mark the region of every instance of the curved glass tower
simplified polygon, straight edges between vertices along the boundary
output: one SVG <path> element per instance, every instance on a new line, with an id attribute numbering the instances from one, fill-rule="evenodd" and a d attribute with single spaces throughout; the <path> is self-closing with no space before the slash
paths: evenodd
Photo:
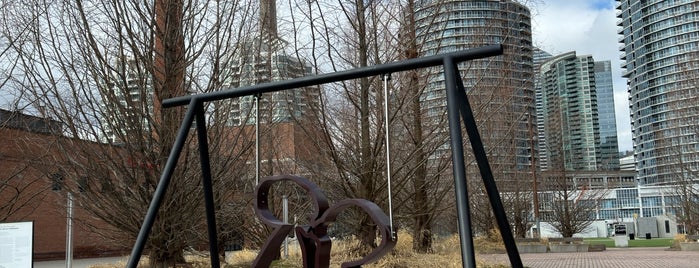
<path id="1" fill-rule="evenodd" d="M 641 184 L 665 184 L 695 178 L 699 169 L 699 95 L 697 91 L 699 84 L 699 46 L 699 2 L 691 0 L 617 0 L 617 10 L 619 31 L 624 71 L 623 76 L 628 79 L 628 87 L 637 176 Z"/>
<path id="2" fill-rule="evenodd" d="M 585 171 L 602 170 L 619 170 L 618 148 L 616 136 L 616 130 L 610 62 L 606 61 L 595 62 L 591 55 L 577 55 L 574 51 L 554 56 L 540 66 L 541 107 L 541 118 L 545 140 L 542 152 L 546 153 L 547 166 L 541 168 L 547 170 Z"/>
<path id="3" fill-rule="evenodd" d="M 530 154 L 533 147 L 531 133 L 536 133 L 535 120 L 535 104 L 531 25 L 531 15 L 527 7 L 514 1 L 464 1 L 424 0 L 417 3 L 415 13 L 419 51 L 422 56 L 444 53 L 496 44 L 503 44 L 505 53 L 501 56 L 464 62 L 459 67 L 479 129 L 497 180 L 501 177 L 505 179 L 516 180 L 518 176 L 530 171 L 531 167 Z M 446 124 L 443 120 L 446 109 L 446 101 L 444 93 L 444 77 L 440 67 L 428 76 L 427 86 L 421 100 L 425 105 L 428 120 L 441 126 L 446 134 Z"/>

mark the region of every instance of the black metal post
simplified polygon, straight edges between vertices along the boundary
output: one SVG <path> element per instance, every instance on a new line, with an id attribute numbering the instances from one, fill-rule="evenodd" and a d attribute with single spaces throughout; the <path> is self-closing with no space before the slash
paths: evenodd
<path id="1" fill-rule="evenodd" d="M 195 112 L 195 106 L 197 102 L 196 98 L 190 99 L 190 107 L 187 111 L 178 132 L 176 139 L 165 166 L 159 182 L 150 204 L 148 210 L 127 264 L 127 268 L 136 268 L 142 254 L 146 242 L 163 199 L 165 195 L 174 170 L 182 150 L 194 118 Z"/>
<path id="2" fill-rule="evenodd" d="M 464 156 L 461 129 L 461 125 L 459 115 L 459 100 L 457 90 L 458 90 L 456 81 L 458 78 L 457 70 L 453 58 L 449 57 L 444 57 L 444 64 L 445 87 L 447 98 L 447 107 L 450 135 L 450 139 L 452 150 L 452 160 L 456 197 L 456 202 L 462 259 L 462 264 L 464 268 L 476 268 L 475 257 L 471 227 L 470 212 L 465 172 Z"/>
<path id="3" fill-rule="evenodd" d="M 445 70 L 453 69 L 457 70 L 455 80 L 457 85 L 455 91 L 457 101 L 469 140 L 487 193 L 507 252 L 512 267 L 517 268 L 522 267 L 521 261 L 503 205 L 492 172 L 476 123 L 468 98 L 465 92 L 465 88 L 458 72 L 458 66 L 452 61 L 452 66 L 445 65 Z"/>
<path id="4" fill-rule="evenodd" d="M 208 141 L 206 126 L 206 121 L 204 113 L 204 109 L 202 104 L 195 104 L 195 107 L 190 106 L 190 109 L 196 109 L 196 126 L 199 146 L 199 150 L 202 173 L 202 182 L 204 194 L 206 211 L 209 242 L 211 265 L 211 267 L 218 268 L 220 267 L 219 255 L 217 237 L 217 227 L 216 223 L 214 199 L 212 187 L 212 179 L 209 154 Z"/>

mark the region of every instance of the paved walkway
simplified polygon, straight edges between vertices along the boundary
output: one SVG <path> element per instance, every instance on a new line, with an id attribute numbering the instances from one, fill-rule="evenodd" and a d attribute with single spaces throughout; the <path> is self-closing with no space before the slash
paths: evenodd
<path id="1" fill-rule="evenodd" d="M 538 268 L 558 268 L 562 267 L 595 268 L 616 268 L 621 267 L 644 268 L 695 268 L 699 267 L 699 251 L 670 251 L 666 248 L 657 248 L 611 248 L 601 252 L 569 253 L 538 253 L 521 254 L 522 263 L 525 267 Z M 509 260 L 506 254 L 488 254 L 481 255 L 482 259 L 492 263 L 499 263 L 509 265 Z"/>
<path id="2" fill-rule="evenodd" d="M 128 259 L 125 257 L 107 257 L 105 258 L 77 259 L 72 260 L 72 268 L 89 268 L 95 265 L 100 264 L 124 264 L 121 266 L 125 266 Z M 57 260 L 53 261 L 48 261 L 34 262 L 33 268 L 66 268 L 65 260 Z"/>
<path id="3" fill-rule="evenodd" d="M 520 254 L 524 266 L 534 268 L 566 268 L 570 267 L 581 268 L 617 268 L 621 267 L 642 268 L 699 268 L 699 251 L 670 251 L 665 248 L 611 248 L 601 252 L 571 253 L 540 253 Z M 103 264 L 126 263 L 126 257 L 115 257 L 111 258 L 73 260 L 73 268 L 87 268 L 96 264 Z M 479 257 L 493 264 L 498 263 L 509 265 L 509 260 L 506 254 L 484 254 Z M 64 260 L 55 261 L 35 262 L 33 268 L 66 268 Z"/>

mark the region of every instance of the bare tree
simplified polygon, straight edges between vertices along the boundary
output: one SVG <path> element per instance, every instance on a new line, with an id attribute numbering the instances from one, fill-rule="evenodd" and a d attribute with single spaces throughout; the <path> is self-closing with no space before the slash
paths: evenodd
<path id="1" fill-rule="evenodd" d="M 572 182 L 575 175 L 575 171 L 560 171 L 564 169 L 559 169 L 555 171 L 547 171 L 542 173 L 542 181 L 543 191 L 539 193 L 540 201 L 541 219 L 551 224 L 557 233 L 565 237 L 571 237 L 575 234 L 581 233 L 587 230 L 594 221 L 596 210 L 600 201 L 606 194 L 607 190 L 601 189 L 591 189 L 584 185 L 576 185 Z"/>
<path id="2" fill-rule="evenodd" d="M 442 126 L 446 125 L 446 115 L 445 111 L 439 116 L 428 116 L 426 111 L 425 92 L 428 76 L 424 74 L 434 70 L 412 70 L 395 76 L 398 80 L 398 87 L 392 100 L 397 102 L 394 106 L 398 117 L 398 123 L 394 125 L 398 133 L 394 139 L 400 146 L 391 153 L 395 156 L 394 164 L 400 181 L 404 183 L 403 193 L 398 200 L 401 204 L 400 217 L 410 219 L 409 227 L 413 236 L 413 250 L 417 252 L 431 252 L 432 246 L 433 230 L 446 209 L 453 208 L 450 204 L 452 188 L 445 186 L 453 183 L 445 173 L 449 167 L 449 159 L 445 157 L 430 157 L 437 154 L 441 147 L 446 141 L 446 137 L 440 131 Z M 415 14 L 416 6 L 414 1 L 407 1 L 400 6 L 401 17 L 395 19 L 401 22 L 397 38 L 400 51 L 399 59 L 412 59 L 420 56 L 423 42 L 417 35 L 418 28 L 416 23 Z"/>
<path id="3" fill-rule="evenodd" d="M 27 25 L 26 42 L 9 46 L 18 55 L 21 74 L 14 75 L 14 87 L 29 94 L 24 98 L 38 107 L 44 107 L 47 116 L 64 124 L 63 135 L 71 138 L 92 141 L 79 143 L 66 139 L 60 143 L 62 163 L 74 183 L 67 183 L 67 189 L 74 192 L 81 207 L 110 226 L 100 231 L 122 246 L 131 246 L 136 236 L 183 117 L 184 108 L 163 109 L 161 103 L 165 99 L 197 92 L 206 92 L 221 89 L 220 73 L 231 65 L 222 56 L 237 48 L 236 43 L 245 32 L 244 24 L 254 12 L 250 3 L 239 1 L 212 2 L 206 1 L 170 1 L 158 0 L 151 2 L 117 1 L 88 2 L 84 1 L 68 1 L 50 2 L 38 0 L 18 5 L 15 18 Z M 183 249 L 199 245 L 202 237 L 203 210 L 197 152 L 190 138 L 176 169 L 167 196 L 148 240 L 147 250 L 153 266 L 164 267 L 183 261 Z M 235 204 L 238 179 L 245 170 L 231 167 L 245 163 L 246 150 L 252 143 L 241 129 L 229 128 L 212 120 L 208 121 L 216 203 L 221 208 Z M 222 237 L 240 230 L 220 230 Z M 210 112 L 214 106 L 204 108 Z M 237 226 L 230 223 L 222 226 Z"/>
<path id="4" fill-rule="evenodd" d="M 531 50 L 526 44 L 531 42 L 531 36 L 527 34 L 529 14 L 515 1 L 488 2 L 488 4 L 499 5 L 498 9 L 507 11 L 490 14 L 490 9 L 484 7 L 480 12 L 487 14 L 484 18 L 468 16 L 475 13 L 453 13 L 449 10 L 464 8 L 461 3 L 449 1 L 427 1 L 420 4 L 419 11 L 421 15 L 422 33 L 430 45 L 423 49 L 426 53 L 440 53 L 444 50 L 469 48 L 498 43 L 505 45 L 505 52 L 503 56 L 493 58 L 471 61 L 460 64 L 462 76 L 481 137 L 487 153 L 493 174 L 508 212 L 510 223 L 515 223 L 517 235 L 522 236 L 528 221 L 528 213 L 531 209 L 529 181 L 531 175 L 528 147 L 528 137 L 525 113 L 534 114 L 533 73 L 531 69 Z M 465 142 L 467 171 L 468 177 L 474 179 L 468 181 L 469 199 L 471 203 L 473 227 L 476 234 L 489 234 L 495 221 L 474 156 L 470 153 L 469 142 Z M 439 81 L 441 77 L 432 75 L 431 81 Z M 510 19 L 515 16 L 519 17 L 516 23 Z M 433 19 L 434 23 L 425 23 Z M 515 28 L 523 31 L 514 32 Z M 461 21 L 472 21 L 467 24 Z M 510 17 L 501 16 L 506 13 Z M 479 27 L 468 26 L 473 24 Z"/>
<path id="5" fill-rule="evenodd" d="M 13 112 L 0 110 L 0 132 L 5 141 L 0 146 L 1 157 L 0 168 L 1 173 L 0 178 L 0 222 L 22 220 L 34 212 L 44 199 L 50 193 L 51 185 L 48 178 L 41 168 L 47 167 L 45 163 L 53 161 L 53 154 L 56 150 L 55 142 L 56 137 L 51 134 L 48 127 L 49 123 L 40 118 L 23 114 L 17 110 Z"/>
<path id="6" fill-rule="evenodd" d="M 50 141 L 54 139 L 49 135 L 43 135 L 37 131 L 30 128 L 32 124 L 38 125 L 45 122 L 40 118 L 25 115 L 25 109 L 29 104 L 22 100 L 23 92 L 11 89 L 8 85 L 13 83 L 14 74 L 17 70 L 17 56 L 11 48 L 14 44 L 23 43 L 27 37 L 23 30 L 27 27 L 10 16 L 16 8 L 13 3 L 3 2 L 0 7 L 0 11 L 3 15 L 0 21 L 0 81 L 0 107 L 5 108 L 0 110 L 0 131 L 4 141 L 0 147 L 0 169 L 2 173 L 0 177 L 0 222 L 11 220 L 20 220 L 30 214 L 43 199 L 49 188 L 46 183 L 46 179 L 41 173 L 36 164 L 50 159 L 49 153 Z"/>
<path id="7" fill-rule="evenodd" d="M 363 78 L 356 81 L 350 81 L 337 85 L 326 85 L 325 90 L 333 93 L 324 97 L 324 105 L 316 108 L 317 117 L 322 130 L 321 146 L 333 168 L 331 173 L 325 172 L 319 174 L 338 184 L 328 194 L 333 198 L 363 198 L 380 204 L 385 199 L 386 183 L 383 176 L 384 162 L 381 157 L 384 143 L 382 127 L 383 120 L 379 106 L 382 100 L 371 92 L 380 92 L 380 80 L 376 78 Z M 378 50 L 377 27 L 381 27 L 378 19 L 384 17 L 385 11 L 378 2 L 351 1 L 338 3 L 337 9 L 315 3 L 304 8 L 311 10 L 309 20 L 312 24 L 311 31 L 321 42 L 311 44 L 313 53 L 321 53 L 331 66 L 329 71 L 335 71 L 345 68 L 355 68 L 378 64 L 385 60 Z M 360 214 L 356 217 L 347 217 L 352 223 L 348 225 L 357 230 L 363 245 L 375 245 L 375 231 L 368 217 Z M 312 54 L 315 63 L 320 55 Z M 320 47 L 328 52 L 321 52 Z"/>
<path id="8" fill-rule="evenodd" d="M 662 99 L 668 103 L 668 117 L 672 120 L 666 125 L 683 126 L 662 130 L 657 122 L 651 127 L 659 129 L 656 134 L 658 141 L 655 145 L 657 149 L 658 164 L 665 166 L 658 169 L 658 173 L 671 174 L 670 182 L 674 190 L 668 194 L 673 195 L 672 200 L 668 206 L 672 207 L 675 220 L 684 227 L 686 234 L 699 234 L 699 179 L 699 165 L 697 161 L 699 155 L 696 149 L 696 145 L 699 141 L 699 125 L 695 123 L 699 115 L 699 108 L 696 104 L 699 100 L 697 96 L 699 84 L 699 53 L 691 52 L 684 55 L 677 63 L 675 68 L 677 68 L 675 89 L 666 93 Z"/>

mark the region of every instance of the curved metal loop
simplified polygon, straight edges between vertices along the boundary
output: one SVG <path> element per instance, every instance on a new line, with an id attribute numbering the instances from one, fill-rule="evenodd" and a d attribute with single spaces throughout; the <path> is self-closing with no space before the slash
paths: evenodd
<path id="1" fill-rule="evenodd" d="M 253 267 L 269 267 L 271 263 L 278 255 L 282 244 L 284 240 L 293 229 L 294 224 L 286 224 L 275 216 L 269 209 L 269 192 L 272 185 L 277 182 L 284 181 L 291 181 L 303 188 L 311 198 L 314 205 L 314 212 L 309 215 L 309 221 L 313 221 L 317 219 L 328 209 L 329 205 L 327 199 L 319 187 L 310 181 L 302 177 L 290 175 L 281 175 L 279 176 L 265 177 L 260 182 L 256 190 L 255 211 L 259 219 L 264 223 L 274 229 L 263 246 L 257 257 L 253 263 Z"/>
<path id="2" fill-rule="evenodd" d="M 276 227 L 284 224 L 282 220 L 278 219 L 269 209 L 269 191 L 272 185 L 275 183 L 283 181 L 289 181 L 293 182 L 305 190 L 306 193 L 311 197 L 314 207 L 314 211 L 309 214 L 309 223 L 317 219 L 328 209 L 329 205 L 327 199 L 320 188 L 312 182 L 305 178 L 299 176 L 289 175 L 280 175 L 276 176 L 262 178 L 256 190 L 256 196 L 255 209 L 256 213 L 264 223 L 271 227 Z"/>
<path id="3" fill-rule="evenodd" d="M 275 229 L 268 238 L 254 262 L 252 267 L 269 267 L 273 259 L 278 256 L 283 241 L 292 229 L 294 225 L 282 223 L 269 209 L 269 192 L 272 185 L 277 182 L 284 181 L 291 181 L 303 188 L 312 199 L 314 210 L 309 216 L 309 224 L 296 227 L 297 238 L 302 250 L 304 267 L 309 268 L 320 268 L 329 267 L 332 242 L 327 235 L 327 228 L 329 223 L 334 222 L 339 214 L 351 206 L 357 206 L 365 212 L 376 225 L 379 230 L 382 239 L 380 245 L 363 258 L 358 260 L 343 263 L 341 267 L 357 267 L 377 260 L 392 250 L 396 243 L 396 239 L 392 239 L 389 217 L 374 203 L 363 199 L 345 199 L 331 206 L 320 188 L 312 182 L 302 177 L 290 175 L 283 175 L 263 178 L 256 190 L 255 211 L 259 218 L 267 225 Z"/>
<path id="4" fill-rule="evenodd" d="M 327 230 L 327 223 L 334 222 L 339 214 L 346 209 L 352 206 L 356 206 L 363 210 L 371 219 L 376 225 L 381 237 L 381 241 L 379 245 L 363 258 L 358 260 L 342 263 L 342 268 L 355 267 L 360 267 L 363 265 L 377 260 L 391 251 L 395 247 L 397 236 L 394 240 L 391 231 L 390 221 L 387 215 L 374 203 L 364 199 L 345 199 L 334 204 L 316 221 L 311 224 L 317 229 Z"/>

